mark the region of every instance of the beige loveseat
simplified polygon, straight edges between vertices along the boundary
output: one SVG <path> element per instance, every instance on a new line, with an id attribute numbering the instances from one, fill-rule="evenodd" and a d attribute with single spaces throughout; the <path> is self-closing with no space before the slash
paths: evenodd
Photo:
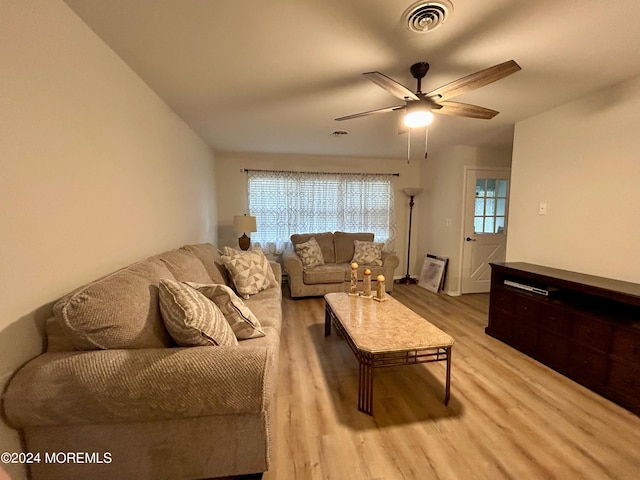
<path id="1" fill-rule="evenodd" d="M 219 264 L 219 252 L 213 244 L 189 245 L 142 261 L 106 276 L 62 298 L 54 307 L 55 315 L 47 321 L 48 346 L 45 352 L 19 369 L 4 391 L 3 408 L 7 421 L 22 434 L 25 451 L 41 454 L 41 461 L 30 466 L 33 480 L 106 479 L 196 479 L 263 472 L 269 468 L 273 434 L 278 352 L 282 315 L 279 264 L 271 264 L 278 284 L 244 300 L 261 324 L 265 336 L 239 341 L 237 346 L 215 346 L 177 347 L 165 329 L 158 306 L 158 285 L 161 278 L 212 284 L 224 282 L 225 268 Z M 76 315 L 83 334 L 71 331 L 65 315 Z M 74 457 L 54 456 L 59 463 L 45 462 L 45 456 L 56 452 L 71 453 Z M 101 342 L 120 344 L 120 348 L 100 349 Z"/>
<path id="2" fill-rule="evenodd" d="M 347 284 L 350 280 L 351 263 L 355 252 L 354 241 L 369 242 L 374 242 L 374 233 L 325 232 L 312 234 L 295 234 L 290 237 L 293 246 L 283 251 L 283 267 L 288 275 L 288 281 L 292 297 L 322 296 L 328 293 L 346 291 Z M 400 263 L 396 253 L 382 251 L 381 261 L 382 265 L 373 265 L 359 264 L 358 275 L 360 290 L 365 266 L 372 271 L 373 286 L 375 290 L 375 279 L 380 274 L 384 275 L 386 280 L 385 284 L 387 292 L 392 292 L 394 271 Z M 307 242 L 313 237 L 317 241 L 322 253 L 324 264 L 309 268 L 305 268 L 295 249 L 295 245 Z"/>

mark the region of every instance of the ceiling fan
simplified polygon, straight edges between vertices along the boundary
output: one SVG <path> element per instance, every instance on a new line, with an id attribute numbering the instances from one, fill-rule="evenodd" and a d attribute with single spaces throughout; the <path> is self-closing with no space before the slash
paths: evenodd
<path id="1" fill-rule="evenodd" d="M 425 62 L 416 63 L 410 67 L 411 74 L 417 81 L 417 89 L 415 93 L 394 80 L 377 71 L 364 73 L 363 75 L 396 97 L 405 101 L 405 105 L 399 105 L 358 113 L 334 119 L 338 121 L 348 120 L 373 114 L 402 110 L 408 111 L 404 117 L 404 124 L 409 128 L 425 126 L 429 124 L 433 118 L 432 112 L 465 117 L 484 119 L 491 119 L 500 112 L 475 105 L 448 101 L 448 99 L 474 90 L 499 80 L 522 69 L 514 60 L 510 60 L 458 79 L 427 93 L 421 92 L 421 82 L 429 70 L 429 64 Z"/>

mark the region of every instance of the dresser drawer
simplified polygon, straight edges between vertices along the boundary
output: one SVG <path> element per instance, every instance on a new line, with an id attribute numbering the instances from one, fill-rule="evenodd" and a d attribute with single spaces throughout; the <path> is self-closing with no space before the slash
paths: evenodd
<path id="1" fill-rule="evenodd" d="M 630 362 L 640 366 L 640 330 L 629 328 L 617 328 L 613 334 L 611 353 L 621 358 L 626 362 Z"/>
<path id="2" fill-rule="evenodd" d="M 541 312 L 541 304 L 536 300 L 528 296 L 521 295 L 517 295 L 515 300 L 514 313 L 517 318 L 526 321 L 534 321 L 538 323 Z"/>
<path id="3" fill-rule="evenodd" d="M 503 311 L 498 309 L 490 309 L 489 324 L 486 330 L 488 334 L 507 341 L 511 340 L 512 336 L 512 328 L 513 318 L 512 314 Z"/>
<path id="4" fill-rule="evenodd" d="M 630 397 L 635 399 L 636 401 L 640 401 L 640 368 L 634 365 L 619 361 L 613 360 L 611 364 L 611 369 L 609 377 L 609 386 L 620 394 L 621 397 L 626 398 Z"/>
<path id="5" fill-rule="evenodd" d="M 602 386 L 606 384 L 607 380 L 608 364 L 609 360 L 607 355 L 579 344 L 571 343 L 570 346 L 569 365 L 571 375 L 585 384 L 595 386 Z"/>
<path id="6" fill-rule="evenodd" d="M 567 338 L 541 328 L 538 333 L 537 350 L 537 356 L 541 362 L 562 372 L 567 372 L 569 365 L 569 341 Z"/>
<path id="7" fill-rule="evenodd" d="M 512 338 L 514 346 L 525 353 L 534 354 L 536 349 L 537 335 L 537 320 L 530 318 L 525 318 L 517 316 L 513 318 L 512 329 Z"/>
<path id="8" fill-rule="evenodd" d="M 559 307 L 555 305 L 543 305 L 541 311 L 541 316 L 539 320 L 539 325 L 540 327 L 551 331 L 557 334 L 567 337 L 571 334 L 573 316 L 572 312 Z"/>
<path id="9" fill-rule="evenodd" d="M 501 286 L 497 286 L 491 288 L 490 303 L 490 308 L 493 310 L 500 310 L 506 313 L 512 314 L 515 298 L 515 293 Z"/>
<path id="10" fill-rule="evenodd" d="M 594 348 L 603 352 L 608 352 L 611 344 L 612 330 L 612 324 L 603 322 L 591 317 L 580 315 L 576 315 L 573 320 L 572 339 L 577 343 Z"/>

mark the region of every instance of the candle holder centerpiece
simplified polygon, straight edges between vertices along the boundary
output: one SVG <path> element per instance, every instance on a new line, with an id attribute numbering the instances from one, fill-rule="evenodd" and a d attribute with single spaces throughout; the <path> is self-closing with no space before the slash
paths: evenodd
<path id="1" fill-rule="evenodd" d="M 349 295 L 352 296 L 357 296 L 359 295 L 357 289 L 357 279 L 358 263 L 352 261 L 351 265 L 350 282 L 350 286 Z"/>
<path id="2" fill-rule="evenodd" d="M 377 296 L 372 298 L 377 301 L 381 302 L 389 300 L 388 299 L 386 294 L 385 281 L 385 277 L 382 275 L 378 275 L 377 278 Z"/>
<path id="3" fill-rule="evenodd" d="M 366 298 L 371 298 L 373 297 L 372 293 L 371 284 L 371 277 L 372 271 L 368 268 L 364 268 L 363 273 L 363 296 Z"/>

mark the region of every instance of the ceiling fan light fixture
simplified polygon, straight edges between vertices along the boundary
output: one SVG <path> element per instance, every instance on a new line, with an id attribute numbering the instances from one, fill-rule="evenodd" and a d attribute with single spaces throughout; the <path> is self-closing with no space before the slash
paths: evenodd
<path id="1" fill-rule="evenodd" d="M 433 115 L 431 111 L 427 108 L 423 106 L 418 107 L 420 108 L 407 109 L 408 111 L 404 117 L 403 120 L 404 125 L 410 128 L 424 127 L 431 124 L 433 120 Z"/>
<path id="2" fill-rule="evenodd" d="M 471 104 L 448 101 L 448 99 L 474 90 L 494 82 L 519 71 L 521 67 L 513 60 L 504 62 L 463 77 L 426 93 L 421 91 L 421 81 L 429 69 L 429 64 L 425 62 L 419 62 L 412 65 L 410 69 L 412 75 L 417 81 L 417 91 L 413 92 L 403 85 L 377 71 L 363 73 L 367 78 L 397 98 L 404 100 L 404 105 L 397 105 L 390 107 L 382 108 L 336 118 L 337 121 L 348 120 L 374 114 L 405 110 L 403 121 L 404 125 L 410 128 L 422 127 L 431 124 L 433 119 L 432 111 L 442 114 L 481 119 L 491 119 L 500 112 Z"/>

